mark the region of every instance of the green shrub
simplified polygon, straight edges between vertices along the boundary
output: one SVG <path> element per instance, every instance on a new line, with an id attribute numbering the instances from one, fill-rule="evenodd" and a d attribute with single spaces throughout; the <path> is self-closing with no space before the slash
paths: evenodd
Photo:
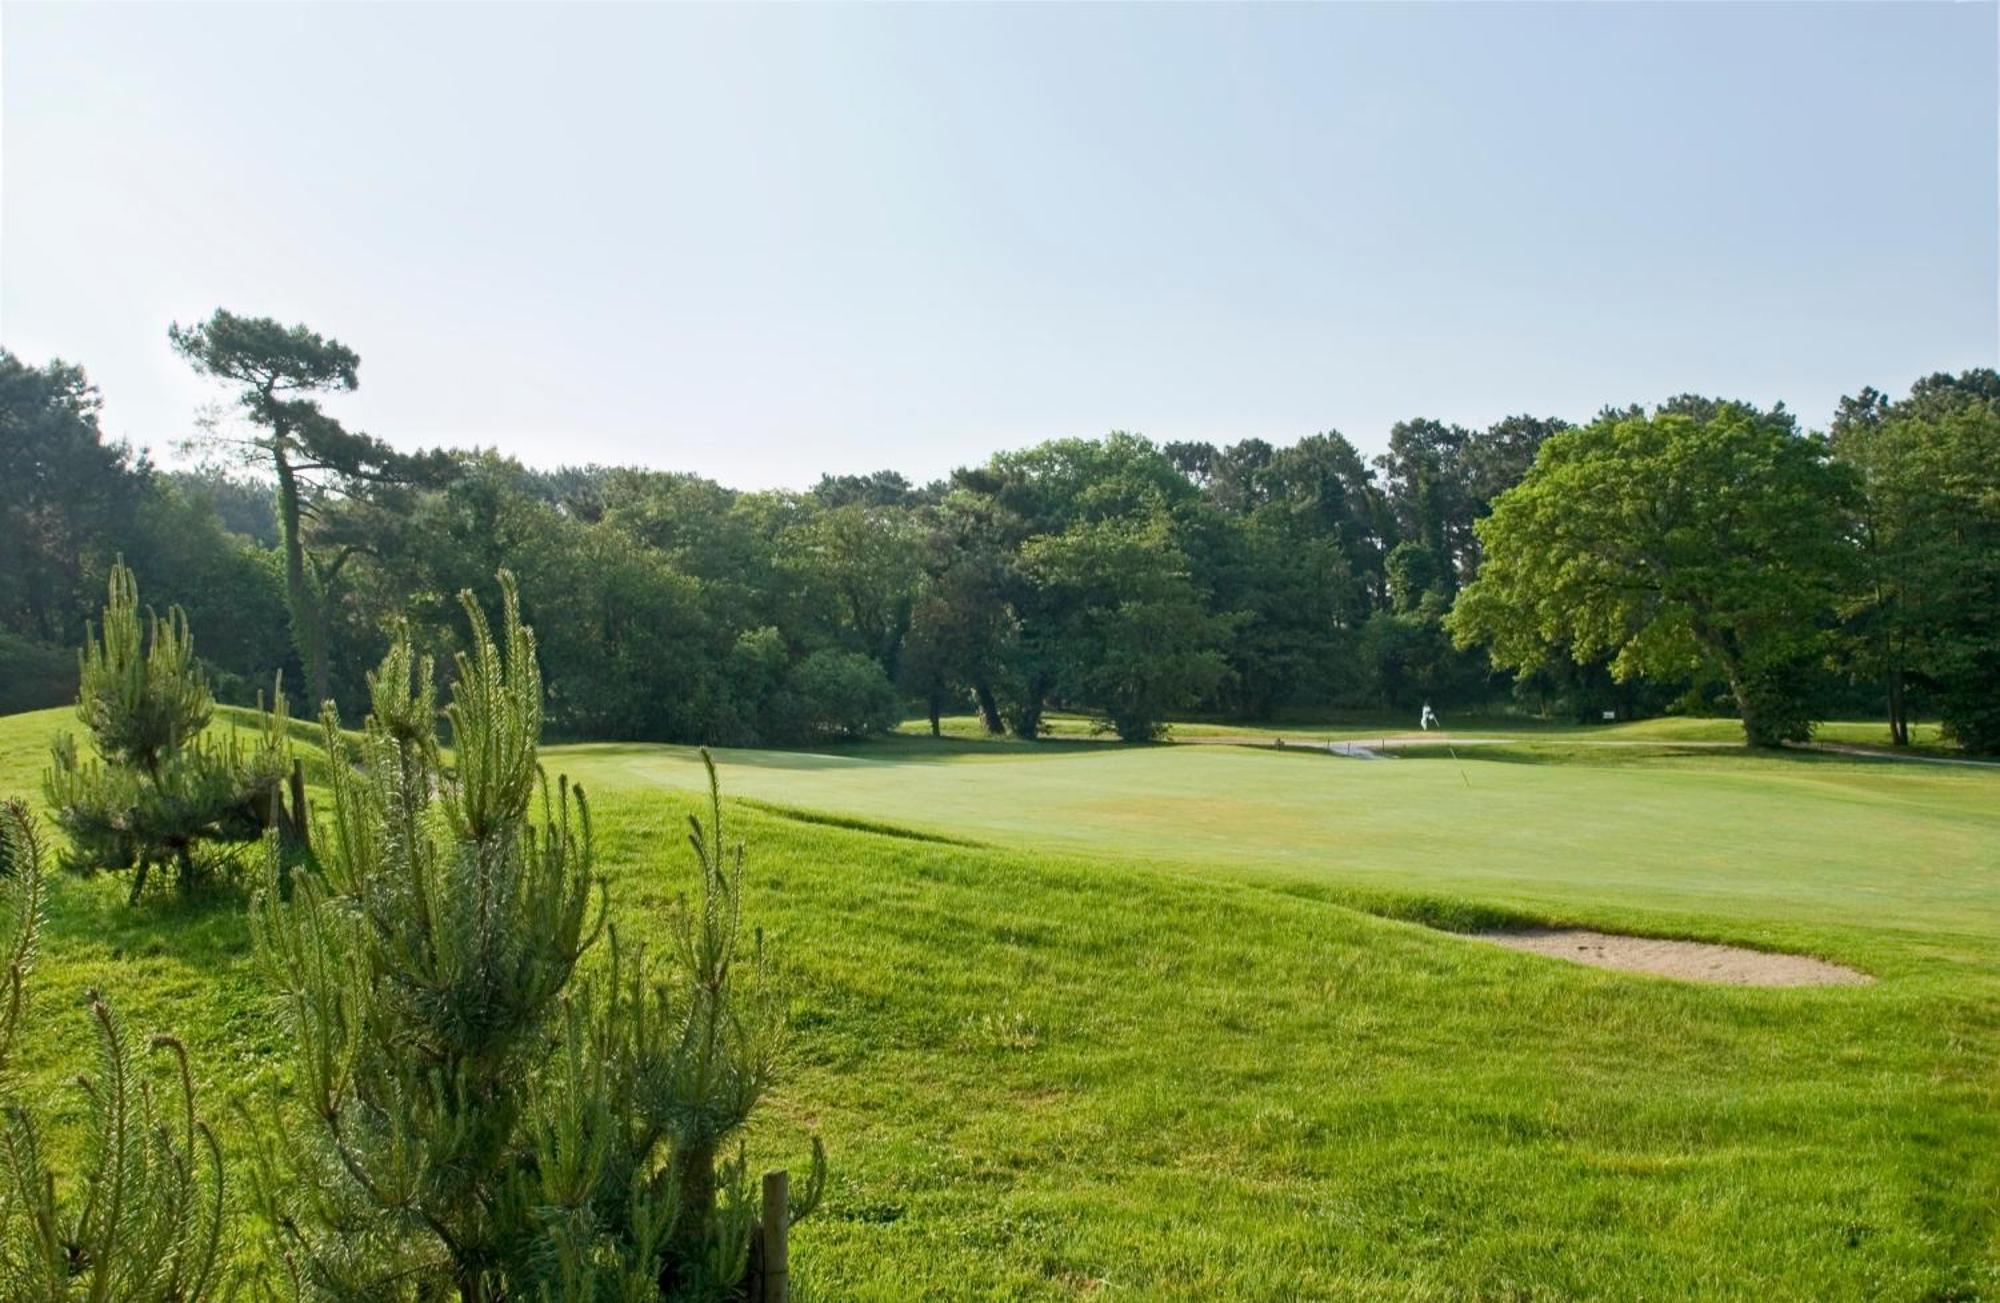
<path id="1" fill-rule="evenodd" d="M 774 700 L 769 732 L 773 740 L 810 741 L 860 737 L 893 729 L 901 718 L 900 702 L 894 687 L 875 660 L 857 653 L 823 650 L 808 655 L 790 669 L 783 689 Z"/>

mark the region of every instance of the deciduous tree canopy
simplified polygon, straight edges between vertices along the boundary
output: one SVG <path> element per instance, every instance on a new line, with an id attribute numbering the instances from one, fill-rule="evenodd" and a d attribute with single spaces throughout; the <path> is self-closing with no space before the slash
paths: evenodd
<path id="1" fill-rule="evenodd" d="M 1800 434 L 1789 415 L 1733 403 L 1668 405 L 1653 415 L 1618 413 L 1549 439 L 1523 483 L 1503 496 L 1476 530 L 1485 555 L 1478 577 L 1453 608 L 1448 624 L 1461 643 L 1484 642 L 1500 664 L 1532 670 L 1559 648 L 1578 660 L 1608 653 L 1620 678 L 1714 672 L 1730 686 L 1750 742 L 1762 745 L 1804 737 L 1811 717 L 1800 687 L 1815 659 L 1826 652 L 1834 607 L 1850 576 L 1852 522 L 1860 501 L 1851 477 L 1831 463 L 1824 441 Z"/>
<path id="2" fill-rule="evenodd" d="M 433 655 L 449 656 L 454 595 L 505 565 L 543 634 L 550 730 L 569 736 L 786 744 L 878 728 L 904 708 L 935 717 L 972 710 L 988 729 L 1037 736 L 1050 709 L 1087 711 L 1126 736 L 1153 737 L 1170 718 L 1481 704 L 1505 694 L 1577 716 L 1669 708 L 1743 712 L 1760 741 L 1799 736 L 1812 715 L 1886 707 L 1898 739 L 1913 711 L 1939 712 L 1967 744 L 2000 749 L 1989 697 L 2000 637 L 1993 443 L 2000 382 L 1991 371 L 1921 378 L 1900 401 L 1869 388 L 1843 403 L 1826 444 L 1786 416 L 1694 394 L 1608 412 L 1580 431 L 1555 418 L 1514 414 L 1480 430 L 1422 417 L 1395 424 L 1373 462 L 1333 429 L 1281 446 L 1264 440 L 1157 444 L 1127 431 L 1011 449 L 924 486 L 893 470 L 823 476 L 807 491 L 744 492 L 673 470 L 586 466 L 534 471 L 489 451 L 409 453 L 344 427 L 320 405 L 358 382 L 355 351 L 310 329 L 222 311 L 171 336 L 195 368 L 232 386 L 250 433 L 240 445 L 251 474 L 216 464 L 166 475 L 98 431 L 96 394 L 79 368 L 0 357 L 0 423 L 9 459 L 0 499 L 0 709 L 52 704 L 75 689 L 69 653 L 119 551 L 150 592 L 186 611 L 219 696 L 244 702 L 281 669 L 306 699 L 358 707 L 392 621 L 408 611 Z"/>

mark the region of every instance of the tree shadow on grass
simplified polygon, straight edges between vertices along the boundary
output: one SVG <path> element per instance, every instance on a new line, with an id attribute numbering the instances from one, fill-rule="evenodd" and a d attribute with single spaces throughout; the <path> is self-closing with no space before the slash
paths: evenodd
<path id="1" fill-rule="evenodd" d="M 737 803 L 773 816 L 811 825 L 829 827 L 912 841 L 980 849 L 987 844 L 977 841 L 857 816 L 826 812 L 748 797 L 736 797 Z"/>
<path id="2" fill-rule="evenodd" d="M 1460 749 L 1454 754 L 1444 743 L 1393 747 L 1387 755 L 1399 759 L 1454 760 L 1461 764 L 1488 763 L 1540 766 L 1570 766 L 1600 768 L 1644 767 L 1666 761 L 1697 761 L 1706 768 L 1772 765 L 1781 766 L 1852 768 L 1884 762 L 1897 763 L 1894 757 L 1869 757 L 1792 748 L 1770 749 L 1684 745 L 1667 742 L 1649 745 L 1593 746 L 1550 741 L 1478 745 Z"/>
<path id="3" fill-rule="evenodd" d="M 170 880 L 149 885 L 138 904 L 129 903 L 130 877 L 126 874 L 99 873 L 87 875 L 60 873 L 52 876 L 48 908 L 52 937 L 82 941 L 104 948 L 111 960 L 165 955 L 189 962 L 239 958 L 249 952 L 248 891 L 242 881 L 219 880 L 202 883 L 191 894 L 182 894 Z"/>
<path id="4" fill-rule="evenodd" d="M 1159 748 L 1167 742 L 1126 742 L 1121 740 L 1068 737 L 1046 737 L 1031 741 L 1012 738 L 976 739 L 897 735 L 889 737 L 861 740 L 814 749 L 817 753 L 866 759 L 941 763 L 964 758 L 1063 758 L 1109 754 L 1120 751 Z"/>
<path id="5" fill-rule="evenodd" d="M 981 759 L 1053 759 L 1106 754 L 1148 744 L 1107 743 L 1072 739 L 970 741 L 961 739 L 887 738 L 783 748 L 711 748 L 719 765 L 778 770 L 825 770 L 881 764 L 941 764 Z M 695 748 L 681 744 L 593 742 L 554 748 L 543 760 L 551 774 L 564 771 L 566 759 L 663 761 L 698 766 Z"/>

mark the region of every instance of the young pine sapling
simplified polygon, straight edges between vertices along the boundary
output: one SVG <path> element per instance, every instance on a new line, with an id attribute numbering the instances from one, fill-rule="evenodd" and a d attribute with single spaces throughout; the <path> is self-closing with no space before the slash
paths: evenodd
<path id="1" fill-rule="evenodd" d="M 733 973 L 740 906 L 740 852 L 725 858 L 715 818 L 695 836 L 704 874 L 700 903 L 679 928 L 679 966 L 663 974 L 609 943 L 603 965 L 585 959 L 607 929 L 585 794 L 561 778 L 550 784 L 537 763 L 543 697 L 532 632 L 521 620 L 514 584 L 503 572 L 503 624 L 497 639 L 469 593 L 462 597 L 472 636 L 451 684 L 449 759 L 438 738 L 432 672 L 403 631 L 374 675 L 357 767 L 333 767 L 328 822 L 314 837 L 319 869 L 294 873 L 290 898 L 279 887 L 279 851 L 251 908 L 256 951 L 279 997 L 296 1055 L 290 1099 L 273 1100 L 272 1140 L 258 1165 L 258 1199 L 300 1293 L 326 1299 L 505 1301 L 726 1297 L 739 1290 L 758 1213 L 735 1166 L 715 1160 L 769 1084 L 776 1046 L 775 1008 L 740 1008 Z M 322 717 L 330 754 L 342 752 L 338 721 L 330 707 Z"/>
<path id="2" fill-rule="evenodd" d="M 46 798 L 71 846 L 65 862 L 75 871 L 133 870 L 131 898 L 136 904 L 153 866 L 173 864 L 183 893 L 193 890 L 202 872 L 201 850 L 207 845 L 256 842 L 267 824 L 291 760 L 283 697 L 278 694 L 260 737 L 247 748 L 233 734 L 218 745 L 204 736 L 214 710 L 184 614 L 176 606 L 163 617 L 140 609 L 136 579 L 120 560 L 112 569 L 100 630 L 89 629 L 79 660 L 78 716 L 92 738 L 95 759 L 83 759 L 72 734 L 58 734 L 44 781 Z"/>

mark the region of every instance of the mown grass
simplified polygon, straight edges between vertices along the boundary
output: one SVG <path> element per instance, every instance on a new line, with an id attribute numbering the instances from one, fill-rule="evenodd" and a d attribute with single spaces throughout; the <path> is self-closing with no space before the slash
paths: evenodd
<path id="1" fill-rule="evenodd" d="M 2000 1288 L 2000 775 L 1835 759 L 1671 754 L 1533 764 L 1419 759 L 1373 763 L 1225 748 L 922 749 L 903 745 L 831 755 L 726 754 L 727 790 L 793 809 L 730 808 L 751 849 L 748 912 L 763 925 L 793 1016 L 792 1074 L 753 1142 L 757 1161 L 796 1161 L 813 1129 L 826 1138 L 835 1171 L 825 1212 L 797 1229 L 793 1260 L 818 1298 L 1973 1298 Z M 194 1042 L 212 1114 L 275 1072 L 279 1048 L 248 965 L 241 906 L 229 897 L 126 908 L 117 883 L 64 878 L 55 889 L 28 1063 L 35 1082 L 52 1085 L 88 1035 L 69 1014 L 84 983 L 105 984 L 136 1028 L 177 1027 Z M 1731 937 L 1828 953 L 1878 974 L 1872 987 L 1732 990 L 1600 972 L 1489 947 L 1421 924 L 1468 927 L 1527 916 Z M 681 841 L 693 762 L 678 748 L 576 747 L 546 757 L 589 783 L 615 917 L 628 933 L 658 936 L 664 905 L 689 879 Z M 0 791 L 34 791 L 46 736 L 62 712 L 0 720 Z M 893 834 L 906 829 L 994 843 L 955 846 Z M 852 828 L 798 819 L 796 810 L 889 826 Z"/>
<path id="2" fill-rule="evenodd" d="M 1455 763 L 1441 747 L 1387 762 L 1251 748 L 1072 746 L 1030 751 L 911 740 L 826 753 L 718 751 L 729 792 L 1004 846 L 1083 854 L 1177 873 L 1309 884 L 1325 893 L 1449 894 L 1533 913 L 1782 946 L 1829 943 L 1847 959 L 1876 951 L 1890 931 L 1984 943 L 2000 938 L 2000 885 L 1993 876 L 2000 839 L 2000 772 L 1822 756 L 1636 747 L 1559 751 L 1544 763 L 1520 764 L 1526 748 L 1464 748 Z M 551 749 L 550 758 L 598 790 L 694 785 L 700 771 L 691 749 L 629 744 L 595 744 Z"/>
<path id="3" fill-rule="evenodd" d="M 1453 713 L 1442 721 L 1448 732 L 1463 736 L 1593 740 L 1609 742 L 1743 742 L 1740 722 L 1726 718 L 1669 717 L 1609 723 L 1579 723 L 1511 713 L 1483 712 Z M 1304 741 L 1367 741 L 1410 736 L 1420 730 L 1416 716 L 1408 712 L 1356 711 L 1337 718 L 1276 722 L 1178 721 L 1169 726 L 1167 741 L 1198 741 L 1235 738 Z M 1891 749 L 1888 727 L 1881 721 L 1825 721 L 1815 727 L 1814 741 Z M 1101 717 L 1052 711 L 1045 719 L 1048 740 L 1115 742 Z M 1033 745 L 987 735 L 978 716 L 960 714 L 940 720 L 943 738 L 1013 748 Z M 1934 721 L 1913 724 L 1911 753 L 1947 756 L 1959 754 Z M 898 732 L 905 737 L 929 737 L 928 719 L 905 720 Z"/>

